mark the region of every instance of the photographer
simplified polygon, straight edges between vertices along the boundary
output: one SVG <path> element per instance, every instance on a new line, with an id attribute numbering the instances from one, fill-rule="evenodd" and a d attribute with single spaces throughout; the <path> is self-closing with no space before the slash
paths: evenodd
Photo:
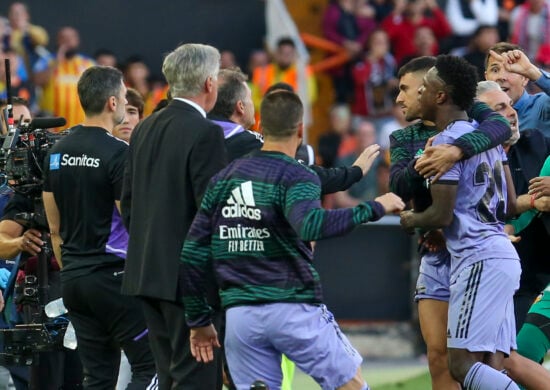
<path id="1" fill-rule="evenodd" d="M 14 122 L 14 126 L 16 126 L 29 123 L 31 119 L 31 114 L 26 100 L 19 97 L 12 97 L 12 111 Z M 6 125 L 4 114 L 2 114 L 2 119 L 0 122 L 1 135 L 7 135 L 7 123 Z M 0 100 L 0 112 L 4 113 L 7 103 L 5 100 Z"/>
<path id="2" fill-rule="evenodd" d="M 40 231 L 34 228 L 27 229 L 15 220 L 18 213 L 32 213 L 36 212 L 34 198 L 13 192 L 3 211 L 3 215 L 0 224 L 0 259 L 12 259 L 21 253 L 21 259 L 19 269 L 10 271 L 18 273 L 18 281 L 16 285 L 23 285 L 25 276 L 36 276 L 37 262 L 37 256 L 43 244 Z M 39 363 L 31 367 L 29 389 L 77 389 L 82 383 L 82 368 L 77 353 L 66 348 L 64 351 L 52 352 L 44 352 L 39 354 Z M 42 309 L 36 297 L 26 297 L 20 293 L 15 293 L 15 301 L 21 309 L 23 322 L 30 323 Z M 48 300 L 55 300 L 61 296 L 59 274 L 59 268 L 53 257 L 48 266 Z M 16 121 L 16 125 L 27 123 L 32 119 L 25 101 L 18 98 L 13 98 L 13 116 Z M 11 371 L 14 381 L 27 379 L 27 367 L 18 367 Z M 0 287 L 5 290 L 9 275 L 3 275 L 8 269 L 3 267 L 0 271 Z M 9 194 L 2 194 L 3 200 L 8 198 Z M 2 118 L 3 129 L 7 128 L 6 124 Z M 2 109 L 7 104 L 0 102 Z"/>
<path id="3" fill-rule="evenodd" d="M 124 350 L 132 369 L 132 380 L 127 389 L 143 389 L 148 385 L 155 373 L 155 365 L 149 346 L 147 331 L 141 307 L 134 297 L 125 296 L 120 293 L 125 261 L 128 235 L 122 223 L 119 211 L 123 172 L 128 147 L 127 143 L 116 138 L 111 133 L 112 129 L 125 120 L 126 91 L 120 71 L 112 67 L 94 66 L 84 72 L 78 82 L 78 93 L 85 116 L 84 124 L 73 127 L 70 133 L 52 147 L 45 162 L 43 199 L 55 255 L 61 267 L 62 294 L 69 317 L 75 329 L 80 355 L 84 369 L 84 383 L 86 388 L 115 388 L 120 359 L 120 347 Z"/>

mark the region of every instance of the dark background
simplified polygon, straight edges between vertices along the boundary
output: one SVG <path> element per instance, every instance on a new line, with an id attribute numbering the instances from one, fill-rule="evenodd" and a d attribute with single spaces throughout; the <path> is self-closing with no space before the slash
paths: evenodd
<path id="1" fill-rule="evenodd" d="M 94 0 L 90 1 L 74 0 L 29 0 L 24 2 L 30 7 L 31 23 L 44 27 L 50 35 L 49 50 L 55 51 L 55 36 L 60 27 L 68 25 L 76 28 L 81 34 L 81 52 L 92 56 L 97 49 L 106 48 L 116 53 L 119 63 L 131 55 L 138 54 L 143 57 L 150 68 L 152 74 L 160 76 L 162 61 L 165 55 L 181 43 L 205 43 L 216 47 L 220 50 L 230 50 L 234 52 L 241 67 L 245 70 L 249 53 L 254 49 L 262 47 L 265 33 L 264 0 Z M 3 2 L 0 14 L 7 15 L 8 7 L 11 2 Z"/>
<path id="2" fill-rule="evenodd" d="M 361 225 L 350 233 L 341 237 L 318 241 L 315 247 L 315 266 L 320 275 L 324 297 L 324 302 L 338 320 L 379 321 L 407 321 L 412 318 L 413 298 L 413 285 L 411 275 L 417 268 L 412 260 L 415 255 L 416 249 L 413 237 L 405 234 L 398 223 L 394 223 L 393 219 L 387 217 L 379 223 Z M 384 222 L 391 219 L 391 223 Z"/>

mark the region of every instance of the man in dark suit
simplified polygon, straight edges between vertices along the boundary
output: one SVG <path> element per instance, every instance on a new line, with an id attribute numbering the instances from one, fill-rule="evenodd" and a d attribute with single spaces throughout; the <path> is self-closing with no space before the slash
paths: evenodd
<path id="1" fill-rule="evenodd" d="M 545 137 L 541 131 L 534 129 L 518 130 L 520 125 L 517 113 L 512 106 L 512 102 L 502 90 L 498 84 L 492 81 L 483 81 L 478 84 L 478 99 L 486 103 L 509 120 L 513 134 L 511 138 L 504 146 L 507 155 L 513 182 L 517 194 L 527 194 L 530 179 L 537 177 L 547 157 L 550 153 L 550 138 Z M 514 296 L 514 306 L 516 321 L 516 331 L 520 330 L 528 310 L 535 299 L 550 281 L 550 265 L 547 260 L 548 256 L 543 249 L 547 245 L 549 234 L 544 225 L 544 219 L 548 217 L 548 213 L 543 213 L 541 218 L 535 218 L 520 234 L 521 239 L 514 244 L 521 260 L 522 272 L 519 289 Z"/>
<path id="2" fill-rule="evenodd" d="M 222 129 L 204 117 L 214 105 L 217 97 L 217 78 L 220 56 L 214 47 L 198 44 L 183 44 L 165 58 L 162 70 L 168 82 L 173 99 L 166 108 L 155 113 L 138 125 L 132 136 L 124 182 L 122 200 L 123 218 L 130 235 L 122 292 L 141 298 L 157 369 L 159 389 L 221 389 L 221 365 L 216 357 L 213 364 L 200 364 L 191 356 L 189 344 L 189 330 L 185 322 L 181 285 L 181 263 L 179 259 L 183 243 L 200 203 L 209 179 L 226 165 L 226 154 Z M 213 281 L 210 302 L 212 308 L 218 306 L 216 289 Z"/>

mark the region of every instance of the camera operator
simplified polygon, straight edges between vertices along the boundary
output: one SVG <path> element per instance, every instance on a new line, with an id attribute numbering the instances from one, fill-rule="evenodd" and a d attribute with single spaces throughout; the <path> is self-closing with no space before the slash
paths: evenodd
<path id="1" fill-rule="evenodd" d="M 15 220 L 15 216 L 20 213 L 32 213 L 36 211 L 33 199 L 16 192 L 12 192 L 11 197 L 3 210 L 3 215 L 0 224 L 0 259 L 12 259 L 21 253 L 20 269 L 18 280 L 23 280 L 25 275 L 36 275 L 37 261 L 37 256 L 43 244 L 40 231 L 33 228 L 27 229 Z M 29 389 L 77 389 L 82 383 L 82 368 L 76 351 L 65 349 L 64 351 L 40 353 L 38 364 L 31 367 L 30 374 Z M 48 279 L 49 283 L 48 296 L 49 300 L 55 300 L 61 296 L 59 273 L 59 268 L 56 261 L 52 258 L 48 268 Z M 26 299 L 23 294 L 16 294 L 15 299 L 22 309 L 22 319 L 24 323 L 30 323 L 37 311 L 42 310 L 37 301 Z M 13 98 L 13 116 L 16 121 L 15 125 L 29 122 L 32 117 L 24 99 Z M 27 381 L 27 371 L 26 367 L 9 367 L 14 381 Z M 2 268 L 0 272 L 0 288 L 5 289 L 9 274 L 4 279 L 3 274 L 7 268 Z M 2 122 L 3 129 L 8 128 L 3 117 Z M 4 108 L 6 103 L 1 101 L 0 106 Z M 3 198 L 7 198 L 8 194 L 3 194 Z"/>
<path id="2" fill-rule="evenodd" d="M 121 220 L 119 211 L 123 172 L 128 147 L 127 143 L 116 138 L 111 133 L 112 129 L 125 120 L 126 91 L 120 71 L 112 67 L 94 66 L 84 72 L 78 82 L 78 94 L 85 116 L 84 124 L 73 127 L 70 133 L 54 145 L 50 151 L 44 167 L 44 186 L 43 199 L 55 255 L 61 266 L 62 295 L 71 321 L 75 329 L 79 352 L 84 369 L 84 387 L 106 389 L 115 387 L 120 359 L 120 347 L 124 350 L 132 369 L 132 380 L 127 389 L 143 389 L 148 385 L 155 373 L 155 365 L 149 346 L 147 331 L 140 304 L 132 297 L 120 294 L 128 236 Z"/>
<path id="3" fill-rule="evenodd" d="M 12 111 L 14 122 L 14 126 L 17 126 L 21 124 L 25 124 L 31 122 L 31 115 L 30 111 L 28 107 L 28 102 L 24 99 L 17 97 L 12 97 Z M 7 134 L 7 125 L 5 121 L 5 117 L 2 113 L 2 119 L 0 122 L 1 126 L 0 127 L 2 136 Z M 0 104 L 1 110 L 0 112 L 4 113 L 7 103 L 5 100 L 0 100 Z"/>

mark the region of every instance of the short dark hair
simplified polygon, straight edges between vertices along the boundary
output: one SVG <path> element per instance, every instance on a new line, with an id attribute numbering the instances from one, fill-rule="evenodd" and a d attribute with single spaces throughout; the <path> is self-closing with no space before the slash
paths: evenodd
<path id="1" fill-rule="evenodd" d="M 24 106 L 29 107 L 29 104 L 27 100 L 23 98 L 17 96 L 13 96 L 12 99 L 12 106 L 19 106 L 23 105 Z M 6 99 L 0 99 L 0 108 L 6 107 L 8 103 Z"/>
<path id="2" fill-rule="evenodd" d="M 239 100 L 244 100 L 246 97 L 246 87 L 244 84 L 248 78 L 237 66 L 232 68 L 221 69 L 218 74 L 218 96 L 214 107 L 210 112 L 211 115 L 226 118 L 230 118 L 233 114 L 235 110 L 235 106 Z"/>
<path id="3" fill-rule="evenodd" d="M 260 110 L 261 122 L 263 133 L 266 138 L 282 139 L 287 138 L 296 133 L 298 125 L 303 122 L 303 105 L 298 95 L 292 92 L 282 90 L 275 91 L 265 96 L 261 104 Z"/>
<path id="4" fill-rule="evenodd" d="M 138 109 L 139 117 L 142 118 L 144 109 L 144 100 L 141 94 L 136 90 L 132 88 L 127 88 L 126 97 L 129 106 L 130 105 L 135 107 Z"/>
<path id="5" fill-rule="evenodd" d="M 276 45 L 278 49 L 280 47 L 285 45 L 289 45 L 295 48 L 296 46 L 296 45 L 293 39 L 289 37 L 283 37 L 279 39 L 278 40 Z"/>
<path id="6" fill-rule="evenodd" d="M 415 73 L 421 71 L 427 72 L 431 68 L 435 65 L 436 61 L 436 57 L 428 56 L 423 56 L 412 59 L 401 67 L 398 72 L 398 79 L 409 73 Z"/>
<path id="7" fill-rule="evenodd" d="M 277 90 L 283 90 L 291 92 L 295 92 L 293 87 L 289 84 L 284 82 L 278 82 L 276 83 L 271 85 L 266 91 L 264 95 L 264 96 L 267 95 L 267 94 Z"/>
<path id="8" fill-rule="evenodd" d="M 133 54 L 126 58 L 122 64 L 121 69 L 124 72 L 126 72 L 130 66 L 137 63 L 141 63 L 145 64 L 145 60 L 144 59 L 141 55 L 137 54 Z"/>
<path id="9" fill-rule="evenodd" d="M 93 58 L 96 59 L 99 57 L 104 55 L 116 57 L 115 53 L 111 50 L 106 48 L 100 48 L 94 52 Z"/>
<path id="10" fill-rule="evenodd" d="M 518 45 L 507 42 L 499 42 L 491 47 L 489 50 L 491 51 L 491 50 L 498 54 L 500 54 L 504 53 L 508 51 L 517 50 L 524 52 L 524 50 L 519 46 Z M 488 69 L 487 68 L 490 56 L 491 58 L 490 52 L 488 52 L 485 58 L 485 69 Z"/>
<path id="11" fill-rule="evenodd" d="M 446 89 L 454 104 L 464 110 L 468 109 L 473 103 L 476 93 L 478 76 L 476 67 L 472 65 L 463 58 L 449 55 L 438 55 L 435 66 L 439 77 L 443 80 L 446 85 Z"/>
<path id="12" fill-rule="evenodd" d="M 118 69 L 107 66 L 92 66 L 85 71 L 81 76 L 78 82 L 77 89 L 81 105 L 86 115 L 96 115 L 102 112 L 109 97 L 114 96 L 118 96 L 122 87 L 123 74 Z"/>

